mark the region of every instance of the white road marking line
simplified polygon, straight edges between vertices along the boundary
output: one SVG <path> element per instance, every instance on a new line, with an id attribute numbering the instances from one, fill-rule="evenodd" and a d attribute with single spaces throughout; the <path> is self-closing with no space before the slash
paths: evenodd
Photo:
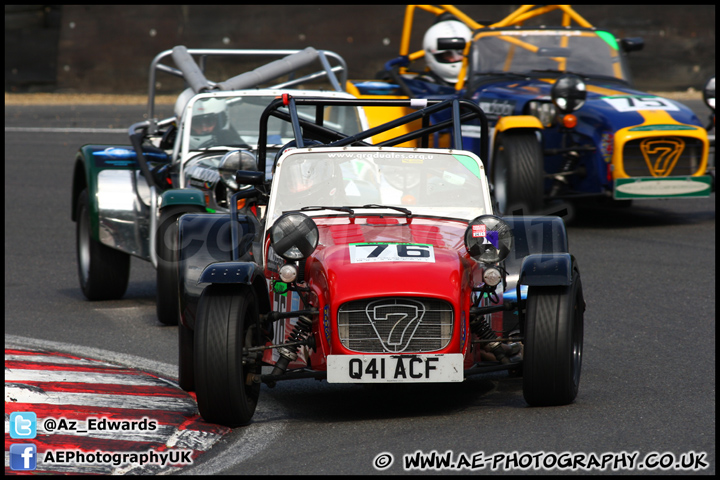
<path id="1" fill-rule="evenodd" d="M 128 128 L 84 128 L 80 127 L 76 128 L 60 127 L 5 127 L 5 132 L 24 133 L 123 133 L 128 134 Z"/>
<path id="2" fill-rule="evenodd" d="M 80 359 L 76 359 L 65 357 L 39 354 L 37 355 L 17 355 L 5 354 L 5 361 L 16 361 L 32 363 L 37 362 L 82 366 L 86 365 L 93 366 L 101 366 L 119 368 L 118 366 L 108 363 L 92 360 Z"/>
<path id="3" fill-rule="evenodd" d="M 78 393 L 64 392 L 47 392 L 41 393 L 11 384 L 5 384 L 5 403 L 17 403 L 91 406 L 96 407 L 147 410 L 162 410 L 192 413 L 197 412 L 196 404 L 191 398 L 159 396 Z"/>
<path id="4" fill-rule="evenodd" d="M 5 335 L 5 345 L 21 347 L 59 351 L 83 357 L 100 358 L 107 362 L 111 362 L 129 367 L 160 374 L 170 378 L 177 378 L 177 365 L 159 362 L 143 357 L 115 352 L 81 345 L 77 345 L 54 341 L 35 339 L 26 337 L 11 335 Z"/>
<path id="5" fill-rule="evenodd" d="M 28 381 L 35 382 L 59 382 L 101 384 L 136 385 L 167 386 L 166 382 L 147 375 L 119 374 L 88 372 L 83 372 L 64 370 L 36 370 L 10 369 L 6 368 L 5 373 L 5 381 L 18 382 Z"/>

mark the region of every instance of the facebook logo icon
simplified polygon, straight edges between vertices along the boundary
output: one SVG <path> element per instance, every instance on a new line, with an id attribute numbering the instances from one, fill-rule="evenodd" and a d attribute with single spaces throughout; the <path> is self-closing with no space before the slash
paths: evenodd
<path id="1" fill-rule="evenodd" d="M 30 439 L 36 437 L 36 425 L 37 421 L 36 414 L 32 412 L 15 412 L 10 414 L 10 434 L 11 438 L 22 439 Z"/>
<path id="2" fill-rule="evenodd" d="M 37 465 L 37 452 L 35 444 L 12 444 L 10 447 L 10 466 L 11 470 L 35 470 Z"/>

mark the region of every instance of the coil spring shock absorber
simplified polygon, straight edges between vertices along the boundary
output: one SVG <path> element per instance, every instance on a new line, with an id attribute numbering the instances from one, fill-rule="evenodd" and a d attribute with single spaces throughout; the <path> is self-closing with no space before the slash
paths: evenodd
<path id="1" fill-rule="evenodd" d="M 310 335 L 312 331 L 312 320 L 305 316 L 299 316 L 296 324 L 293 328 L 285 344 L 295 344 L 278 348 L 278 352 L 280 356 L 272 372 L 272 375 L 282 375 L 286 370 L 290 362 L 297 359 L 297 352 L 299 347 L 296 343 L 306 341 L 311 338 Z M 314 347 L 313 344 L 308 346 Z"/>
<path id="2" fill-rule="evenodd" d="M 507 363 L 508 361 L 505 357 L 505 352 L 500 341 L 497 341 L 497 337 L 491 328 L 488 321 L 484 318 L 481 318 L 474 322 L 471 322 L 470 327 L 472 332 L 480 338 L 484 340 L 492 341 L 486 344 L 484 348 L 494 354 L 497 360 L 501 361 L 503 363 Z"/>

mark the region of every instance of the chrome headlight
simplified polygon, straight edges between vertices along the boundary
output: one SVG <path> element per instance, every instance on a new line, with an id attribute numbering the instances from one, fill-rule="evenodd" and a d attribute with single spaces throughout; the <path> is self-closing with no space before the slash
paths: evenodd
<path id="1" fill-rule="evenodd" d="M 295 281 L 298 275 L 297 267 L 293 264 L 284 264 L 279 270 L 279 276 L 281 281 L 285 283 L 291 283 Z"/>
<path id="2" fill-rule="evenodd" d="M 707 106 L 714 111 L 715 109 L 715 77 L 712 77 L 707 83 L 704 89 L 703 94 L 703 98 Z"/>
<path id="3" fill-rule="evenodd" d="M 538 118 L 544 127 L 551 127 L 554 123 L 556 116 L 556 108 L 553 103 L 541 101 L 530 101 L 528 104 L 528 113 Z"/>
<path id="4" fill-rule="evenodd" d="M 310 255 L 316 248 L 319 240 L 319 232 L 315 223 L 310 217 L 298 212 L 291 212 L 283 215 L 273 224 L 269 231 L 272 246 L 274 250 L 278 255 L 287 260 L 294 261 L 303 259 Z"/>
<path id="5" fill-rule="evenodd" d="M 489 267 L 484 269 L 483 274 L 483 280 L 485 284 L 493 287 L 499 284 L 502 280 L 502 274 L 498 268 L 493 267 Z"/>
<path id="6" fill-rule="evenodd" d="M 587 94 L 586 86 L 583 80 L 578 75 L 567 74 L 558 78 L 551 88 L 551 99 L 555 106 L 563 113 L 567 114 L 579 109 L 585 102 Z"/>
<path id="7" fill-rule="evenodd" d="M 257 171 L 257 161 L 255 155 L 247 151 L 235 150 L 225 154 L 219 164 L 218 170 L 224 183 L 233 190 L 238 190 L 238 185 L 236 181 L 236 173 L 238 170 L 251 171 Z"/>
<path id="8" fill-rule="evenodd" d="M 470 255 L 477 261 L 482 263 L 493 264 L 499 262 L 507 257 L 511 250 L 513 245 L 513 235 L 511 227 L 502 219 L 493 215 L 483 215 L 476 218 L 469 223 L 464 235 L 465 245 Z"/>

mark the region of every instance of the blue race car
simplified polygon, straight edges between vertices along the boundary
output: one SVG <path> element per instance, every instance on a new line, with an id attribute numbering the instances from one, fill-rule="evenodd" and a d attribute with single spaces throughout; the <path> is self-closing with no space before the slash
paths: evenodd
<path id="1" fill-rule="evenodd" d="M 386 96 L 437 99 L 452 98 L 472 99 L 487 113 L 490 130 L 489 139 L 480 138 L 480 125 L 463 126 L 463 142 L 485 160 L 500 212 L 538 212 L 550 202 L 594 197 L 620 200 L 708 196 L 714 189 L 714 166 L 708 166 L 708 130 L 690 109 L 676 101 L 632 89 L 625 54 L 643 47 L 642 38 L 617 39 L 610 33 L 595 28 L 567 5 L 523 6 L 501 21 L 486 26 L 474 21 L 454 6 L 419 6 L 407 6 L 400 55 L 386 64 L 382 81 L 354 82 L 355 96 Z M 409 49 L 414 13 L 417 8 L 435 14 L 437 21 L 425 34 L 422 50 L 410 53 Z M 563 15 L 559 26 L 523 26 L 527 20 L 559 10 Z M 450 134 L 437 133 L 436 141 L 439 146 L 452 146 Z M 413 72 L 413 62 L 424 57 L 427 67 Z M 711 93 L 704 95 L 709 107 L 714 108 L 714 81 Z M 432 124 L 446 119 L 434 117 Z"/>

